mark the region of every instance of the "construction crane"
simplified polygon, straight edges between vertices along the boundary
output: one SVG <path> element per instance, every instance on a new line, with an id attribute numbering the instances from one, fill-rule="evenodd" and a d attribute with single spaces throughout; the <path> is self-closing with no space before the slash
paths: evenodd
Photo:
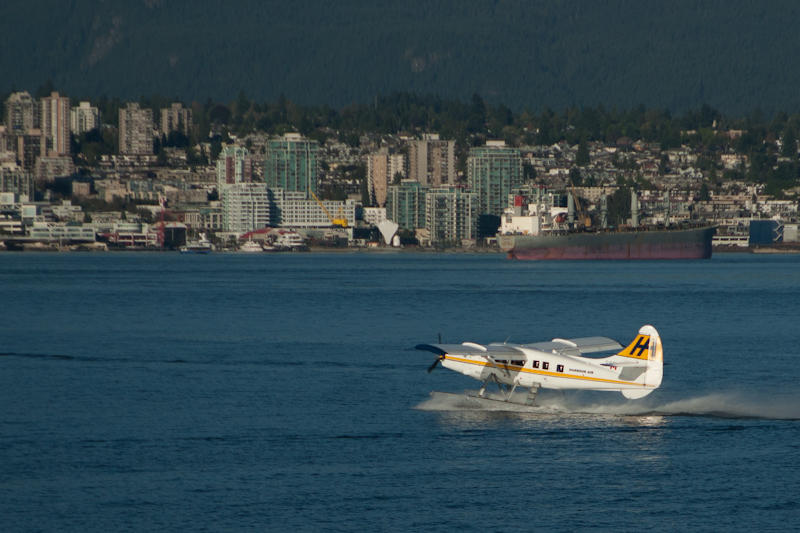
<path id="1" fill-rule="evenodd" d="M 331 222 L 332 225 L 344 228 L 348 228 L 348 222 L 341 209 L 340 210 L 336 218 L 333 217 L 323 203 L 312 190 L 309 189 L 309 191 L 312 196 L 322 209 Z"/>

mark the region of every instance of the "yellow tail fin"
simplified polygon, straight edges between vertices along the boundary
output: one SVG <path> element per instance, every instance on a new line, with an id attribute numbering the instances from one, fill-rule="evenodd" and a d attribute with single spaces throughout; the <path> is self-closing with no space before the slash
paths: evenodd
<path id="1" fill-rule="evenodd" d="M 633 341 L 617 355 L 627 357 L 636 359 L 645 360 L 651 359 L 650 354 L 650 335 L 639 333 Z"/>

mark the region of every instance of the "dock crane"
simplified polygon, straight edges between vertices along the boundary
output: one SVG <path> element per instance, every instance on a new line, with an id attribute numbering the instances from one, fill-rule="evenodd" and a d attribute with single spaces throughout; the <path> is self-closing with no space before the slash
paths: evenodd
<path id="1" fill-rule="evenodd" d="M 591 227 L 592 223 L 591 218 L 588 214 L 584 209 L 582 205 L 575 189 L 574 185 L 570 187 L 569 193 L 571 196 L 575 207 L 578 213 L 578 222 L 581 227 L 588 229 Z"/>
<path id="2" fill-rule="evenodd" d="M 312 196 L 322 209 L 331 222 L 332 225 L 343 228 L 348 228 L 348 222 L 341 210 L 335 219 L 313 191 L 309 189 L 309 191 Z"/>

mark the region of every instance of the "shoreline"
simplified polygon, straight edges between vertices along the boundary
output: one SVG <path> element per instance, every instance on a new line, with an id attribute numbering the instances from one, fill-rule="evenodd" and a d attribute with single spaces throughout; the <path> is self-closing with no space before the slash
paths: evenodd
<path id="1" fill-rule="evenodd" d="M 400 254 L 409 253 L 432 254 L 495 254 L 506 255 L 504 251 L 497 247 L 444 248 L 440 249 L 415 246 L 401 247 L 340 247 L 310 246 L 306 250 L 294 251 L 259 252 L 260 254 L 313 253 L 348 254 Z M 129 248 L 103 247 L 96 245 L 85 245 L 60 246 L 56 243 L 32 243 L 28 246 L 10 248 L 0 241 L 0 253 L 41 253 L 45 252 L 70 253 L 118 253 L 122 252 L 137 253 L 143 252 L 158 253 L 181 253 L 176 249 L 142 248 Z M 722 255 L 735 253 L 765 255 L 791 255 L 800 254 L 800 243 L 775 243 L 777 244 L 743 248 L 731 246 L 713 247 L 712 255 Z M 247 253 L 239 250 L 214 250 L 212 254 L 242 254 Z M 256 253 L 247 255 L 260 255 Z"/>

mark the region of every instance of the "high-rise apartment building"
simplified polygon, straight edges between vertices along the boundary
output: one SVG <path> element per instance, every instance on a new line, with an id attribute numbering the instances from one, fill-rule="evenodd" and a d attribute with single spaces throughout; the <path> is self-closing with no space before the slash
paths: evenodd
<path id="1" fill-rule="evenodd" d="M 266 187 L 261 183 L 232 183 L 222 188 L 220 195 L 222 207 L 222 228 L 226 231 L 242 234 L 266 227 L 271 224 L 270 199 Z"/>
<path id="2" fill-rule="evenodd" d="M 181 103 L 173 103 L 167 108 L 160 109 L 160 134 L 167 136 L 172 132 L 177 131 L 182 133 L 189 138 L 192 128 L 192 110 L 188 108 L 184 108 Z"/>
<path id="3" fill-rule="evenodd" d="M 467 174 L 469 187 L 471 191 L 478 194 L 480 205 L 480 213 L 500 216 L 507 206 L 509 193 L 523 184 L 522 157 L 519 149 L 506 146 L 503 141 L 487 141 L 486 146 L 470 148 L 467 163 Z"/>
<path id="4" fill-rule="evenodd" d="M 438 134 L 425 134 L 422 140 L 411 141 L 409 145 L 408 178 L 419 182 L 424 186 L 434 186 L 451 185 L 455 183 L 456 176 L 455 163 L 455 140 L 440 140 Z"/>
<path id="5" fill-rule="evenodd" d="M 46 155 L 45 143 L 43 133 L 38 129 L 30 129 L 26 133 L 17 135 L 15 139 L 17 160 L 19 161 L 23 169 L 30 171 L 35 169 L 37 159 Z"/>
<path id="6" fill-rule="evenodd" d="M 153 132 L 153 113 L 151 109 L 141 109 L 138 103 L 129 103 L 124 108 L 119 109 L 119 153 L 131 155 L 149 155 L 153 154 Z"/>
<path id="7" fill-rule="evenodd" d="M 267 187 L 271 189 L 283 189 L 287 191 L 297 191 L 306 193 L 306 198 L 310 198 L 310 192 L 316 193 L 318 176 L 318 162 L 320 147 L 317 141 L 306 139 L 296 133 L 288 133 L 278 139 L 272 139 L 267 143 L 264 167 L 264 176 Z"/>
<path id="8" fill-rule="evenodd" d="M 60 96 L 58 92 L 53 92 L 47 97 L 43 97 L 40 101 L 40 123 L 45 145 L 46 155 L 51 156 L 68 155 L 70 151 L 70 98 Z"/>
<path id="9" fill-rule="evenodd" d="M 27 91 L 12 93 L 7 99 L 5 103 L 6 109 L 5 121 L 7 133 L 10 136 L 20 135 L 39 127 L 39 110 L 35 101 Z"/>
<path id="10" fill-rule="evenodd" d="M 403 180 L 398 184 L 393 184 L 388 187 L 386 206 L 386 218 L 395 222 L 401 227 L 405 229 L 425 228 L 425 201 L 426 189 L 418 182 L 414 180 Z"/>
<path id="11" fill-rule="evenodd" d="M 0 165 L 0 193 L 13 193 L 17 199 L 24 198 L 26 202 L 29 199 L 33 199 L 34 193 L 34 182 L 32 173 L 21 168 L 17 167 L 9 167 Z"/>
<path id="12" fill-rule="evenodd" d="M 388 148 L 381 148 L 379 152 L 367 155 L 367 184 L 370 197 L 370 202 L 374 205 L 383 206 L 386 202 L 387 186 L 392 183 L 397 175 L 404 177 L 406 176 L 405 163 L 405 154 L 389 154 Z"/>
<path id="13" fill-rule="evenodd" d="M 78 106 L 72 108 L 70 114 L 70 129 L 73 134 L 78 135 L 100 127 L 100 117 L 98 108 L 93 106 L 87 101 L 81 101 Z"/>
<path id="14" fill-rule="evenodd" d="M 252 159 L 248 150 L 242 146 L 228 145 L 220 153 L 217 162 L 217 182 L 219 191 L 223 186 L 236 183 L 252 182 Z"/>
<path id="15" fill-rule="evenodd" d="M 477 224 L 479 213 L 479 203 L 477 194 L 453 187 L 430 188 L 425 195 L 425 225 L 432 243 L 461 246 L 462 239 L 475 239 L 477 234 Z"/>

